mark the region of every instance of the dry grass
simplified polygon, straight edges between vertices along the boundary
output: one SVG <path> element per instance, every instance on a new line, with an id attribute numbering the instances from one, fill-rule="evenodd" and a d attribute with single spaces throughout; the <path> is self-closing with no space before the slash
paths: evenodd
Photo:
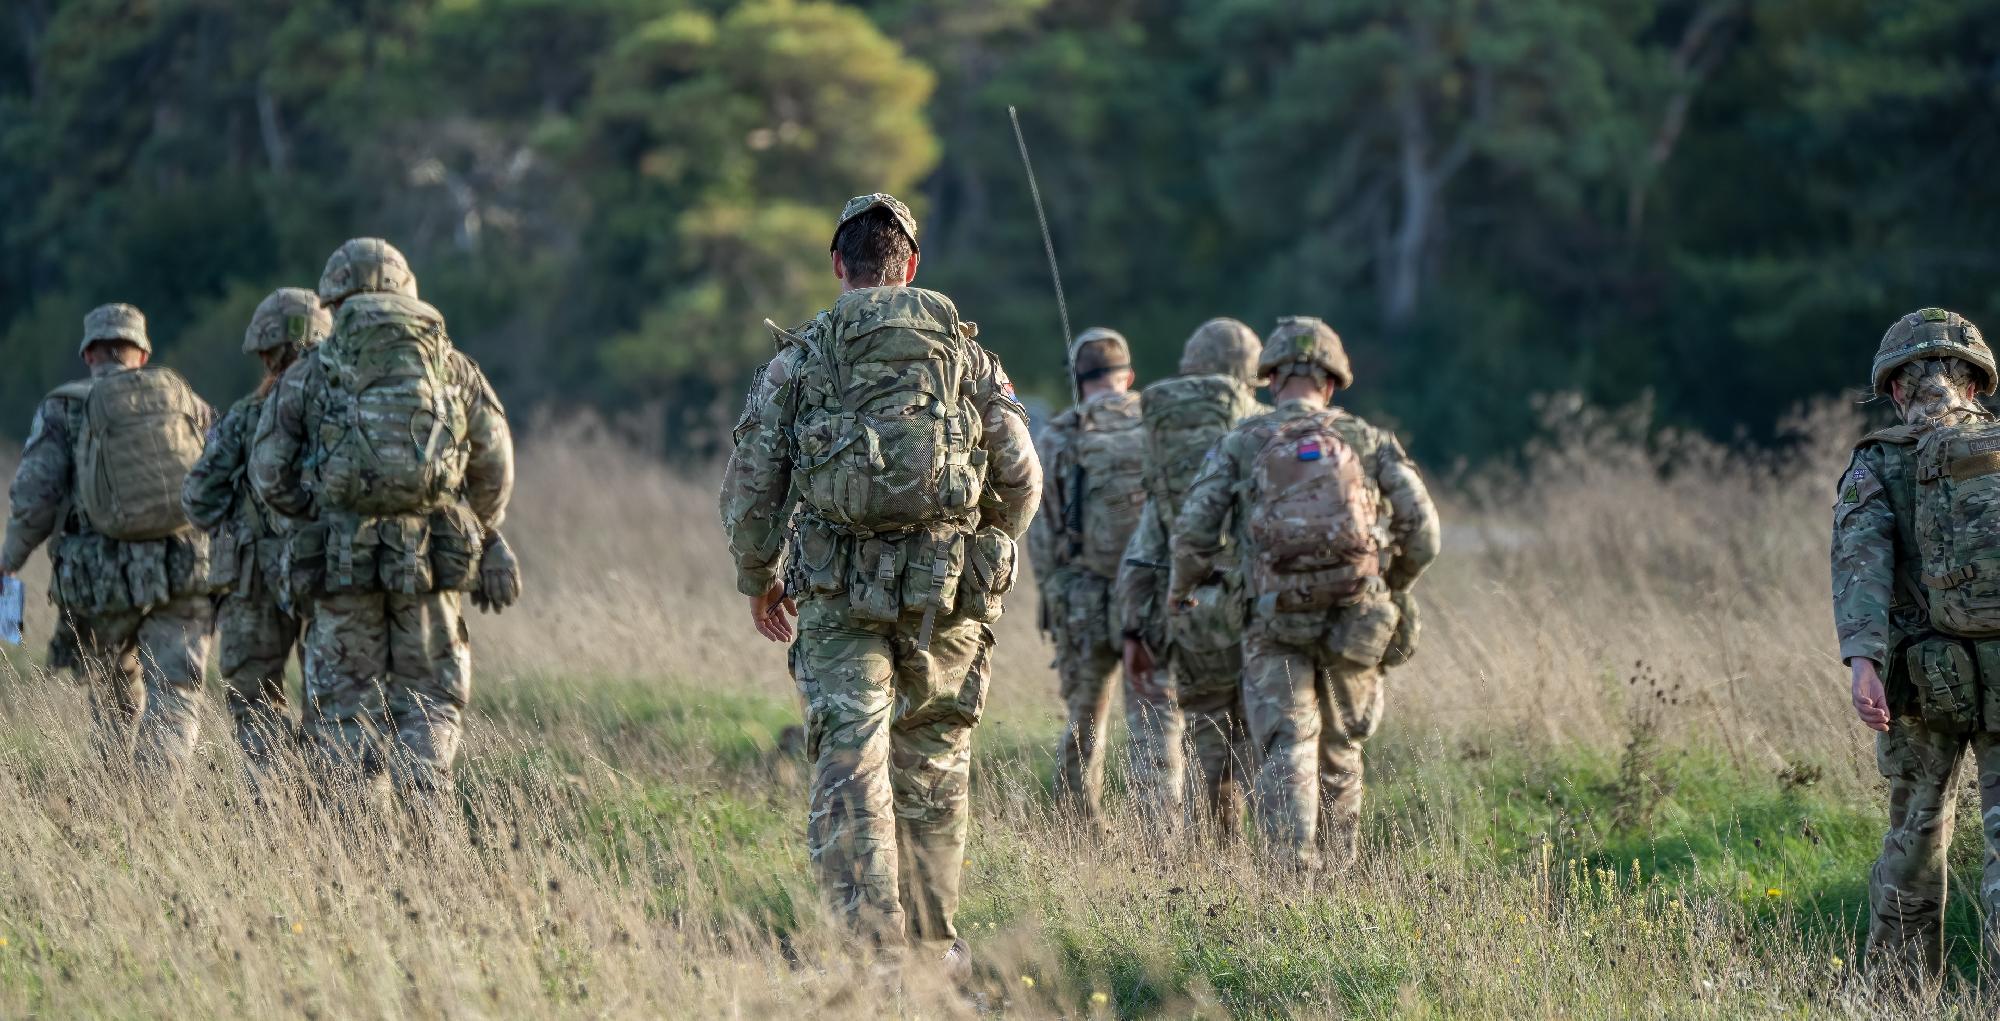
<path id="1" fill-rule="evenodd" d="M 478 710 L 461 769 L 462 804 L 427 835 L 390 816 L 351 820 L 281 794 L 255 806 L 243 786 L 218 705 L 210 707 L 199 769 L 175 790 L 144 789 L 110 776 L 94 761 L 79 693 L 16 656 L 0 688 L 0 1016 L 728 1016 L 1006 1013 L 1015 1016 L 1171 1015 L 1720 1017 L 1884 1014 L 1849 989 L 1856 889 L 1881 810 L 1863 732 L 1848 718 L 1825 599 L 1826 498 L 1852 421 L 1818 414 L 1786 456 L 1748 455 L 1674 437 L 1636 442 L 1631 421 L 1574 411 L 1510 478 L 1467 479 L 1449 488 L 1447 556 L 1426 582 L 1427 644 L 1414 666 L 1394 674 L 1389 728 L 1370 753 L 1376 783 L 1366 866 L 1308 889 L 1262 877 L 1244 851 L 1146 843 L 1128 826 L 1103 844 L 1085 841 L 1050 815 L 1043 783 L 1058 712 L 1047 652 L 1024 609 L 1005 621 L 989 725 L 982 726 L 964 920 L 981 964 L 972 1002 L 913 971 L 900 1001 L 844 956 L 804 877 L 802 771 L 775 743 L 793 714 L 783 655 L 748 629 L 715 519 L 712 471 L 678 475 L 583 427 L 546 430 L 526 452 L 510 533 L 531 574 L 528 601 L 504 617 L 476 619 Z M 1917 1013 L 1983 1011 L 1965 982 Z"/>

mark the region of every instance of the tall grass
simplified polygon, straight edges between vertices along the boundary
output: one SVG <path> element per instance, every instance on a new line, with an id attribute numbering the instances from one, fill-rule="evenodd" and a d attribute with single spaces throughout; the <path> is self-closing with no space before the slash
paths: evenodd
<path id="1" fill-rule="evenodd" d="M 458 799 L 416 827 L 399 815 L 334 812 L 304 796 L 294 777 L 253 798 L 213 699 L 197 767 L 176 787 L 136 786 L 97 764 L 80 693 L 16 654 L 0 684 L 0 1016 L 652 1016 L 1123 1015 L 1743 1017 L 1980 1013 L 1979 984 L 1956 980 L 1936 999 L 1881 1003 L 1851 982 L 1860 882 L 1882 815 L 1865 734 L 1850 718 L 1826 605 L 1826 509 L 1855 421 L 1826 410 L 1799 418 L 1782 452 L 1753 452 L 1645 430 L 1641 413 L 1612 415 L 1551 403 L 1549 438 L 1511 467 L 1437 484 L 1448 524 L 1446 554 L 1422 586 L 1428 626 L 1417 662 L 1393 674 L 1386 731 L 1372 747 L 1365 863 L 1352 873 L 1303 884 L 1262 874 L 1246 848 L 1145 840 L 1136 824 L 1090 839 L 1051 813 L 1044 781 L 1061 706 L 1025 595 L 1002 625 L 990 717 L 977 736 L 975 818 L 962 919 L 979 964 L 969 996 L 912 966 L 899 994 L 844 952 L 805 875 L 803 766 L 782 745 L 795 713 L 783 652 L 750 631 L 715 520 L 713 471 L 681 472 L 650 461 L 586 424 L 543 428 L 522 450 L 521 484 L 508 531 L 529 572 L 527 599 L 504 616 L 475 618 L 476 705 Z"/>

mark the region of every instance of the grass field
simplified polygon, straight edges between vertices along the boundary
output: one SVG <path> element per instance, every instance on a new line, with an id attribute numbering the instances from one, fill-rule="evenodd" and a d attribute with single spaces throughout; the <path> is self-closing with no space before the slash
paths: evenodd
<path id="1" fill-rule="evenodd" d="M 429 836 L 387 818 L 350 821 L 279 796 L 257 807 L 244 790 L 218 701 L 209 707 L 200 765 L 176 791 L 141 790 L 97 766 L 78 690 L 14 655 L 0 677 L 0 1016 L 615 1017 L 967 1015 L 980 1010 L 1013 1016 L 1502 1017 L 1991 1016 L 1995 1004 L 1976 973 L 1976 821 L 1954 847 L 1953 980 L 1931 1001 L 1876 1004 L 1854 980 L 1868 869 L 1886 812 L 1866 733 L 1851 719 L 1825 601 L 1828 492 L 1856 423 L 1830 411 L 1801 419 L 1785 451 L 1753 455 L 1673 436 L 1641 438 L 1640 418 L 1550 406 L 1551 437 L 1503 474 L 1436 478 L 1448 522 L 1446 555 L 1422 587 L 1428 630 L 1416 664 L 1392 674 L 1388 723 L 1372 745 L 1363 866 L 1308 886 L 1261 875 L 1246 849 L 1146 842 L 1131 824 L 1088 840 L 1050 814 L 1046 782 L 1059 715 L 1049 657 L 1024 608 L 1004 620 L 990 715 L 976 737 L 975 815 L 961 920 L 978 962 L 970 999 L 913 973 L 899 1000 L 858 973 L 820 909 L 804 869 L 804 768 L 782 739 L 796 715 L 780 650 L 751 633 L 732 585 L 713 510 L 712 473 L 677 475 L 581 426 L 533 430 L 511 532 L 531 574 L 528 601 L 504 617 L 475 620 L 479 682 L 460 778 L 463 812 Z"/>

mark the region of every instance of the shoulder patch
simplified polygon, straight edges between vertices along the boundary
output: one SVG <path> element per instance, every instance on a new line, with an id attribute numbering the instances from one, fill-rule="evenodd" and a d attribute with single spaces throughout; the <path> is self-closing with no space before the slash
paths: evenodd
<path id="1" fill-rule="evenodd" d="M 1860 505 L 1882 491 L 1883 486 L 1875 470 L 1858 454 L 1851 462 L 1840 483 L 1837 509 L 1844 512 Z"/>
<path id="2" fill-rule="evenodd" d="M 1003 368 L 997 368 L 997 392 L 1001 398 L 1011 403 L 1018 408 L 1024 407 L 1010 378 Z"/>

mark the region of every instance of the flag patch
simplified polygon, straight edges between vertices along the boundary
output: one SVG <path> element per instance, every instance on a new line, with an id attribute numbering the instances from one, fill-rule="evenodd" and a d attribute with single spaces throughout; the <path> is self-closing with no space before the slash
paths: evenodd
<path id="1" fill-rule="evenodd" d="M 1321 459 L 1323 452 L 1319 439 L 1308 439 L 1301 443 L 1297 451 L 1297 460 L 1302 461 L 1315 461 Z"/>

